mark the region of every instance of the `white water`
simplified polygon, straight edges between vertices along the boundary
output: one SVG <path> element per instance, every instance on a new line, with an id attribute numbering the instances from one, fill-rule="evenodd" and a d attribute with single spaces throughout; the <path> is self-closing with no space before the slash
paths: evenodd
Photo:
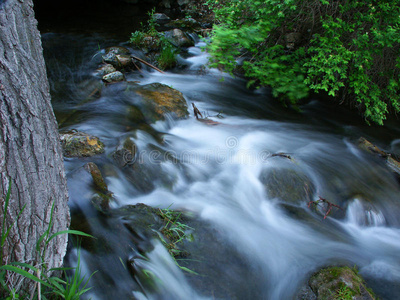
<path id="1" fill-rule="evenodd" d="M 400 281 L 400 236 L 398 216 L 399 210 L 399 186 L 390 172 L 381 161 L 363 153 L 355 145 L 354 138 L 362 134 L 362 130 L 337 120 L 326 111 L 326 118 L 321 118 L 321 108 L 317 102 L 311 102 L 303 107 L 303 114 L 289 112 L 274 104 L 266 91 L 247 91 L 243 81 L 226 77 L 224 82 L 217 81 L 222 75 L 213 69 L 206 75 L 196 74 L 207 60 L 206 54 L 197 48 L 188 50 L 193 56 L 185 60 L 190 69 L 184 74 L 169 73 L 165 75 L 157 73 L 133 74 L 128 76 L 128 80 L 140 80 L 140 85 L 159 81 L 183 92 L 190 108 L 193 101 L 202 112 L 210 116 L 223 115 L 224 119 L 212 118 L 222 124 L 215 126 L 209 126 L 195 120 L 193 116 L 186 120 L 175 121 L 171 119 L 153 124 L 154 129 L 163 133 L 164 143 L 160 144 L 148 133 L 138 130 L 135 139 L 140 153 L 136 161 L 171 178 L 172 186 L 156 180 L 154 190 L 146 194 L 139 192 L 125 177 L 123 173 L 115 168 L 106 177 L 110 189 L 115 195 L 114 207 L 143 203 L 155 207 L 178 209 L 191 212 L 198 218 L 216 230 L 218 239 L 209 245 L 204 245 L 201 264 L 213 266 L 195 278 L 179 269 L 159 242 L 154 241 L 154 250 L 148 254 L 146 260 L 136 259 L 137 267 L 151 272 L 157 279 L 153 291 L 131 291 L 137 299 L 212 299 L 215 291 L 219 299 L 292 299 L 311 274 L 319 268 L 333 264 L 357 265 L 361 272 L 384 299 L 394 299 L 400 295 L 396 288 Z M 292 203 L 285 199 L 271 197 L 260 179 L 263 172 L 289 170 L 308 177 L 314 186 L 313 201 L 320 196 L 343 207 L 345 216 L 335 215 L 322 219 L 325 212 L 320 206 L 320 214 L 308 207 L 308 199 Z M 99 136 L 107 145 L 108 161 L 117 141 L 125 134 L 119 125 L 112 122 L 123 109 L 123 101 L 110 92 L 86 108 L 90 116 L 72 127 Z M 116 262 L 103 265 L 101 261 L 92 264 L 92 268 L 101 268 L 123 286 L 127 280 L 117 259 L 113 258 Z M 124 236 L 107 228 L 103 236 L 115 243 L 115 249 L 124 245 Z M 174 156 L 179 162 L 162 160 L 162 154 L 151 150 L 151 145 L 156 145 Z M 106 299 L 100 287 L 108 282 L 100 280 L 90 296 L 94 299 Z M 219 278 L 209 290 L 202 290 L 201 277 Z M 271 156 L 280 152 L 288 153 L 292 159 Z M 76 201 L 73 196 L 71 206 L 83 207 L 82 200 Z M 67 168 L 72 171 L 77 165 L 73 160 L 67 163 Z M 224 287 L 221 293 L 218 289 L 220 284 Z M 224 295 L 226 289 L 233 293 Z M 333 214 L 340 209 L 333 208 Z M 244 274 L 251 274 L 248 279 Z"/>

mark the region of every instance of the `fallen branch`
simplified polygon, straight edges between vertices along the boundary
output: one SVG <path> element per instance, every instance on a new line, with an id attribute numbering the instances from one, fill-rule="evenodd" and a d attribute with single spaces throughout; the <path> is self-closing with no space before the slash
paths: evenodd
<path id="1" fill-rule="evenodd" d="M 337 205 L 336 205 L 325 199 L 320 196 L 319 195 L 319 199 L 314 201 L 313 200 L 308 202 L 308 208 L 309 208 L 311 204 L 317 205 L 321 202 L 328 204 L 327 210 L 324 216 L 324 218 L 325 220 L 331 211 L 333 207 L 336 207 L 342 210 L 344 209 Z"/>
<path id="2" fill-rule="evenodd" d="M 192 103 L 194 114 L 197 120 L 199 119 L 199 114 L 201 117 L 202 119 L 203 117 L 203 116 L 196 106 L 194 105 L 196 104 Z"/>
<path id="3" fill-rule="evenodd" d="M 281 157 L 286 158 L 290 160 L 292 160 L 291 156 L 285 153 L 281 152 L 273 154 L 272 153 L 271 157 Z"/>
<path id="4" fill-rule="evenodd" d="M 150 67 L 163 74 L 165 74 L 165 72 L 164 72 L 151 64 L 135 56 L 131 55 L 131 58 L 139 61 L 140 62 L 141 62 Z"/>
<path id="5" fill-rule="evenodd" d="M 140 73 L 143 73 L 141 69 L 139 67 L 134 61 L 132 58 L 132 62 L 133 64 Z"/>

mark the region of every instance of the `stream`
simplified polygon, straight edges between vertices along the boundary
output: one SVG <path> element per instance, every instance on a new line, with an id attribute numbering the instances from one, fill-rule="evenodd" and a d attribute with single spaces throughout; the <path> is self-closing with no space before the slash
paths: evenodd
<path id="1" fill-rule="evenodd" d="M 368 284 L 381 299 L 400 299 L 400 219 L 399 182 L 381 159 L 362 151 L 357 145 L 358 138 L 363 136 L 386 151 L 400 154 L 400 133 L 397 121 L 390 121 L 386 127 L 368 126 L 356 115 L 341 107 L 335 107 L 326 102 L 313 99 L 301 105 L 300 112 L 286 108 L 272 98 L 269 89 L 248 90 L 244 80 L 205 67 L 208 54 L 200 50 L 205 43 L 200 41 L 179 58 L 181 67 L 162 74 L 150 69 L 126 74 L 126 79 L 143 85 L 156 82 L 165 84 L 183 93 L 189 108 L 190 118 L 179 120 L 171 118 L 150 124 L 149 128 L 138 127 L 125 117 L 128 109 L 137 100 L 126 88 L 126 82 L 103 87 L 100 96 L 89 102 L 84 101 L 101 80 L 92 74 L 99 66 L 105 47 L 121 45 L 136 53 L 122 37 L 113 38 L 101 31 L 85 33 L 54 31 L 48 29 L 42 37 L 54 109 L 62 131 L 74 129 L 99 137 L 107 147 L 104 154 L 89 158 L 65 158 L 73 226 L 96 236 L 96 242 L 84 242 L 78 247 L 71 242 L 66 263 L 74 267 L 79 257 L 83 274 L 89 275 L 96 271 L 89 284 L 92 288 L 85 297 L 95 299 L 293 299 L 314 272 L 325 266 L 340 264 L 356 266 Z M 81 167 L 88 162 L 94 162 L 99 166 L 114 197 L 111 206 L 113 210 L 141 203 L 157 208 L 166 208 L 190 213 L 199 226 L 193 232 L 194 240 L 185 242 L 190 255 L 179 263 L 198 274 L 193 274 L 180 268 L 159 240 L 134 236 L 121 222 L 121 216 L 100 214 L 91 204 L 92 188 L 82 176 Z M 134 163 L 141 165 L 142 173 L 132 179 L 112 160 L 112 153 L 126 137 L 132 138 L 139 149 Z M 325 220 L 322 207 L 319 213 L 308 202 L 320 197 L 338 204 Z M 220 124 L 212 126 L 196 121 L 190 104 L 194 102 L 201 112 Z M 150 246 L 151 251 L 143 253 L 142 248 L 143 243 Z M 139 270 L 145 270 L 149 277 L 141 275 Z"/>

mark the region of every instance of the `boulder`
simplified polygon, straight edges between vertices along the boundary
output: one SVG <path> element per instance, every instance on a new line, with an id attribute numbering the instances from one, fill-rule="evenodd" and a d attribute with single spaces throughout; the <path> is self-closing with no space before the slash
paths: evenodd
<path id="1" fill-rule="evenodd" d="M 155 37 L 150 35 L 146 35 L 148 36 L 143 37 L 142 42 L 141 40 L 140 46 L 144 52 L 148 52 L 155 51 L 159 50 L 160 46 L 159 47 L 160 41 L 159 37 Z"/>
<path id="2" fill-rule="evenodd" d="M 154 83 L 142 86 L 136 90 L 136 93 L 141 96 L 144 102 L 143 113 L 147 120 L 151 122 L 159 120 L 164 120 L 167 114 L 170 114 L 178 118 L 187 118 L 189 114 L 187 104 L 181 92 L 166 85 L 159 83 Z"/>
<path id="3" fill-rule="evenodd" d="M 137 147 L 132 138 L 131 137 L 127 137 L 120 145 L 118 145 L 116 150 L 113 154 L 113 157 L 119 167 L 123 168 L 127 165 L 131 165 L 135 163 L 137 151 Z"/>
<path id="4" fill-rule="evenodd" d="M 315 191 L 315 188 L 311 180 L 302 172 L 287 168 L 281 168 L 279 169 L 268 169 L 263 171 L 260 176 L 260 180 L 263 184 L 267 193 L 270 198 L 277 198 L 285 203 L 298 205 L 307 203 L 313 199 L 313 195 Z"/>
<path id="5" fill-rule="evenodd" d="M 131 56 L 130 55 L 120 54 L 118 55 L 116 55 L 116 56 L 120 63 L 121 68 L 128 68 L 133 65 Z"/>
<path id="6" fill-rule="evenodd" d="M 312 276 L 309 281 L 309 286 L 316 296 L 317 297 L 313 299 L 322 300 L 350 299 L 357 300 L 375 300 L 376 298 L 371 291 L 367 288 L 365 283 L 361 276 L 348 267 L 329 267 L 319 271 Z M 308 298 L 299 298 L 302 299 L 310 299 Z"/>
<path id="7" fill-rule="evenodd" d="M 170 18 L 166 15 L 162 13 L 157 13 L 153 14 L 154 21 L 158 24 L 160 25 L 164 25 L 168 23 L 169 21 L 170 23 Z"/>
<path id="8" fill-rule="evenodd" d="M 117 70 L 121 68 L 121 64 L 115 53 L 111 52 L 103 56 L 102 57 L 103 61 L 108 64 L 110 64 L 116 68 Z"/>
<path id="9" fill-rule="evenodd" d="M 363 150 L 370 153 L 378 156 L 386 160 L 386 165 L 395 173 L 399 176 L 400 176 L 400 162 L 393 156 L 389 153 L 385 152 L 369 141 L 362 137 L 358 140 L 358 146 Z"/>
<path id="10" fill-rule="evenodd" d="M 192 18 L 183 18 L 185 19 L 180 19 L 174 20 L 168 23 L 166 26 L 171 28 L 175 28 L 187 31 L 196 32 L 200 32 L 201 30 L 201 25 L 199 22 Z"/>
<path id="11" fill-rule="evenodd" d="M 195 45 L 194 41 L 187 36 L 182 30 L 178 29 L 172 29 L 174 30 L 166 31 L 164 34 L 166 39 L 171 42 L 174 46 L 179 47 L 190 47 Z"/>
<path id="12" fill-rule="evenodd" d="M 63 151 L 65 157 L 88 157 L 100 154 L 104 152 L 104 144 L 100 141 L 98 137 L 92 136 L 82 132 L 68 132 L 66 133 L 61 133 L 60 138 Z"/>
<path id="13" fill-rule="evenodd" d="M 113 53 L 116 55 L 118 55 L 129 54 L 130 52 L 127 48 L 120 46 L 113 46 L 105 49 L 106 53 L 106 54 Z"/>
<path id="14" fill-rule="evenodd" d="M 124 74 L 119 71 L 118 71 L 111 73 L 104 76 L 103 76 L 102 80 L 108 83 L 113 83 L 123 81 L 125 80 Z"/>
<path id="15" fill-rule="evenodd" d="M 104 64 L 104 65 L 97 69 L 95 73 L 95 74 L 100 76 L 102 77 L 106 75 L 117 71 L 113 65 L 109 64 Z"/>
<path id="16" fill-rule="evenodd" d="M 301 33 L 296 32 L 293 32 L 286 34 L 284 38 L 285 38 L 286 46 L 287 49 L 292 50 L 301 42 Z"/>

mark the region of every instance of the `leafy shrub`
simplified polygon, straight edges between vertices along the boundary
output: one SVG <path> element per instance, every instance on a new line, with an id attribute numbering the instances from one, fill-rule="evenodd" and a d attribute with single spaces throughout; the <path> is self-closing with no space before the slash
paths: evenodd
<path id="1" fill-rule="evenodd" d="M 177 50 L 164 36 L 164 35 L 156 30 L 157 25 L 154 17 L 155 9 L 154 9 L 148 13 L 149 18 L 147 23 L 147 27 L 140 31 L 136 31 L 131 34 L 130 42 L 135 46 L 141 48 L 152 50 L 160 50 L 160 53 L 157 58 L 157 62 L 160 68 L 164 70 L 175 66 L 177 62 L 176 58 Z"/>
<path id="2" fill-rule="evenodd" d="M 161 51 L 160 54 L 157 59 L 158 64 L 160 68 L 164 70 L 170 68 L 174 67 L 177 63 L 176 56 L 175 56 L 177 51 L 168 41 L 164 41 L 161 47 Z M 165 40 L 164 36 L 161 40 L 161 41 Z"/>
<path id="3" fill-rule="evenodd" d="M 240 56 L 246 58 L 243 67 L 246 76 L 250 78 L 249 85 L 272 87 L 274 96 L 296 103 L 300 99 L 307 97 L 311 89 L 315 92 L 324 91 L 339 101 L 358 108 L 363 114 L 367 122 L 372 121 L 382 125 L 389 111 L 396 112 L 400 111 L 400 7 L 397 0 L 391 0 L 379 2 L 371 0 L 357 1 L 299 0 L 226 0 L 222 2 L 218 0 L 207 0 L 208 4 L 214 7 L 218 25 L 214 27 L 214 34 L 208 50 L 211 54 L 211 66 L 222 68 L 230 72 L 234 71 L 237 64 L 236 59 Z M 300 38 L 295 44 L 288 43 L 287 37 L 295 32 Z"/>

